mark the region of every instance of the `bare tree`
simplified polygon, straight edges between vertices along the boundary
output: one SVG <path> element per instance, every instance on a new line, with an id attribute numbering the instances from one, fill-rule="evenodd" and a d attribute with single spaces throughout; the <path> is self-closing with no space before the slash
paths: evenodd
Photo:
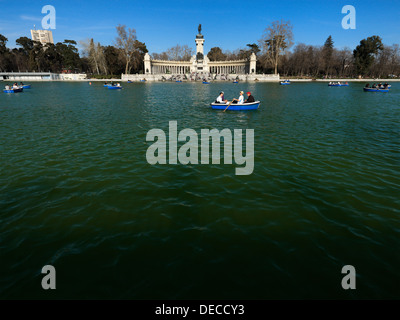
<path id="1" fill-rule="evenodd" d="M 104 72 L 104 74 L 108 74 L 107 66 L 104 53 L 104 48 L 99 44 L 101 43 L 97 43 L 96 54 L 99 65 L 99 66 Z"/>
<path id="2" fill-rule="evenodd" d="M 153 58 L 159 60 L 165 60 L 180 61 L 178 60 L 185 61 L 189 61 L 191 57 L 194 53 L 194 50 L 187 45 L 180 46 L 178 43 L 177 45 L 166 50 L 166 51 L 159 54 L 157 53 L 153 53 Z"/>
<path id="3" fill-rule="evenodd" d="M 287 49 L 291 47 L 293 38 L 293 27 L 289 21 L 275 21 L 267 28 L 266 28 L 262 37 L 259 41 L 260 43 L 260 47 L 263 48 L 264 58 L 265 63 L 268 64 L 269 63 L 274 69 L 275 74 L 277 74 L 279 59 L 280 55 Z"/>
<path id="4" fill-rule="evenodd" d="M 127 32 L 125 25 L 119 25 L 116 27 L 118 36 L 117 36 L 115 41 L 116 43 L 116 47 L 121 50 L 121 54 L 123 59 L 126 64 L 125 70 L 125 74 L 128 74 L 130 70 L 131 60 L 134 54 L 135 50 L 135 43 L 137 39 L 135 29 L 129 28 Z"/>

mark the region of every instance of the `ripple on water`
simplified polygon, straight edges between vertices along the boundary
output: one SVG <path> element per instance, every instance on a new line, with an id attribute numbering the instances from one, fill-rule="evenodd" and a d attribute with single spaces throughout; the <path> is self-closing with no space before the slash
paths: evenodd
<path id="1" fill-rule="evenodd" d="M 339 95 L 324 84 L 294 84 L 287 89 L 274 84 L 241 84 L 241 90 L 250 90 L 263 103 L 257 112 L 221 112 L 210 110 L 209 104 L 222 89 L 228 98 L 237 95 L 238 87 L 227 83 L 204 85 L 181 83 L 133 84 L 121 92 L 108 92 L 98 84 L 64 83 L 44 84 L 38 83 L 30 94 L 0 99 L 0 147 L 2 151 L 0 183 L 0 248 L 4 259 L 1 297 L 38 297 L 35 282 L 40 276 L 40 267 L 46 263 L 56 265 L 65 277 L 60 280 L 64 290 L 59 298 L 211 298 L 344 298 L 343 293 L 332 289 L 337 287 L 337 271 L 345 264 L 355 264 L 364 285 L 353 298 L 400 297 L 393 285 L 398 279 L 399 258 L 393 250 L 399 246 L 400 136 L 398 126 L 399 114 L 397 84 L 386 96 L 364 95 L 359 84 L 353 84 Z M 150 129 L 161 128 L 168 134 L 168 121 L 178 120 L 178 129 L 191 128 L 200 133 L 201 128 L 255 129 L 255 151 L 254 172 L 248 176 L 235 176 L 236 165 L 215 164 L 205 165 L 149 165 L 146 160 L 146 134 Z"/>

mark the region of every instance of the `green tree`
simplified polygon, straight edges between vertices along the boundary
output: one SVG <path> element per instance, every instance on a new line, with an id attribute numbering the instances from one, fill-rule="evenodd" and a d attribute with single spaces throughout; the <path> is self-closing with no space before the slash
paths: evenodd
<path id="1" fill-rule="evenodd" d="M 113 46 L 108 46 L 104 48 L 104 54 L 105 62 L 107 66 L 107 70 L 113 75 L 119 74 L 124 72 L 124 65 L 121 61 L 119 57 L 120 57 L 120 50 L 116 48 Z"/>
<path id="2" fill-rule="evenodd" d="M 325 43 L 322 50 L 322 58 L 325 69 L 325 74 L 328 75 L 332 64 L 332 57 L 334 50 L 334 43 L 332 39 L 331 35 L 330 35 L 325 42 Z"/>
<path id="3" fill-rule="evenodd" d="M 221 48 L 219 47 L 214 47 L 212 48 L 211 48 L 207 55 L 210 61 L 223 61 L 227 60 L 227 58 L 226 54 L 223 53 Z"/>
<path id="4" fill-rule="evenodd" d="M 144 65 L 143 63 L 145 54 L 149 51 L 148 50 L 145 44 L 145 43 L 136 40 L 134 44 L 134 51 L 131 59 L 131 63 L 134 73 L 139 73 L 144 70 Z"/>
<path id="5" fill-rule="evenodd" d="M 6 44 L 8 40 L 6 37 L 0 34 L 0 71 L 6 71 L 7 67 L 9 63 L 9 51 L 7 47 L 6 48 Z"/>
<path id="6" fill-rule="evenodd" d="M 250 50 L 249 48 L 250 53 L 255 53 L 256 55 L 261 51 L 258 45 L 254 43 L 252 44 L 247 44 L 246 46 L 250 48 Z"/>
<path id="7" fill-rule="evenodd" d="M 380 51 L 384 49 L 381 38 L 378 36 L 374 36 L 366 38 L 360 41 L 360 43 L 353 52 L 355 63 L 356 68 L 359 75 L 366 75 L 369 71 L 371 67 L 375 60 L 375 56 Z"/>

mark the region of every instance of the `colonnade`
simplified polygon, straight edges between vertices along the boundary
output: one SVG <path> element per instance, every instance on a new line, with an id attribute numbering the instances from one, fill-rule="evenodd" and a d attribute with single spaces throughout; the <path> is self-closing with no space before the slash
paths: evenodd
<path id="1" fill-rule="evenodd" d="M 190 73 L 190 66 L 162 65 L 152 65 L 152 73 L 155 74 L 164 74 L 168 73 L 173 74 L 185 74 Z"/>
<path id="2" fill-rule="evenodd" d="M 186 65 L 181 66 L 164 64 L 152 64 L 151 69 L 153 74 L 187 74 L 191 73 L 191 69 L 190 65 Z M 240 64 L 236 65 L 209 66 L 209 72 L 213 74 L 244 74 L 249 73 L 249 66 L 246 64 Z"/>
<path id="3" fill-rule="evenodd" d="M 246 65 L 233 65 L 229 66 L 209 66 L 210 73 L 215 74 L 228 74 L 232 73 L 239 74 L 244 74 L 249 71 L 247 71 Z"/>

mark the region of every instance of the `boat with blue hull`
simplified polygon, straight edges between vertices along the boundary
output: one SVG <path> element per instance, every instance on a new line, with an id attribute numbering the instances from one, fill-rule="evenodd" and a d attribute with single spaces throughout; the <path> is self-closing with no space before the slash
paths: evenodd
<path id="1" fill-rule="evenodd" d="M 365 87 L 363 88 L 364 92 L 380 92 L 385 93 L 389 92 L 389 89 L 385 89 L 373 88 L 367 88 Z"/>
<path id="2" fill-rule="evenodd" d="M 349 86 L 349 84 L 328 84 L 328 86 L 335 87 Z"/>
<path id="3" fill-rule="evenodd" d="M 282 81 L 281 80 L 280 85 L 290 85 L 291 84 L 289 80 L 284 80 L 286 81 Z"/>
<path id="4" fill-rule="evenodd" d="M 3 92 L 6 93 L 18 93 L 23 92 L 23 88 L 19 88 L 17 89 L 8 89 L 10 90 L 4 89 Z"/>
<path id="5" fill-rule="evenodd" d="M 215 103 L 215 102 L 210 104 L 213 110 L 222 110 L 239 111 L 256 110 L 259 108 L 260 102 L 261 101 L 256 101 L 252 103 L 235 104 L 223 103 Z M 229 104 L 229 108 L 228 106 Z"/>
<path id="6" fill-rule="evenodd" d="M 122 89 L 122 87 L 120 86 L 108 86 L 108 89 L 111 90 L 115 90 Z"/>
<path id="7" fill-rule="evenodd" d="M 21 87 L 24 89 L 30 89 L 31 87 L 31 85 L 22 85 Z"/>
<path id="8" fill-rule="evenodd" d="M 204 81 L 201 83 L 206 84 L 210 84 L 210 82 Z"/>

